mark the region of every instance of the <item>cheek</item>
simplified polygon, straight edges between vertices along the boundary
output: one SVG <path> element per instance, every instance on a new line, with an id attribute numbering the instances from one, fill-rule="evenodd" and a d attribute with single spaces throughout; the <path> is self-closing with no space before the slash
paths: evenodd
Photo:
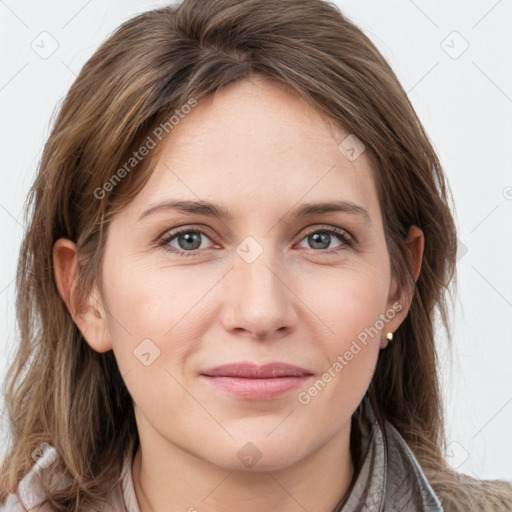
<path id="1" fill-rule="evenodd" d="M 208 283 L 203 279 L 198 279 L 188 268 L 182 268 L 170 270 L 153 267 L 144 262 L 138 263 L 136 260 L 132 262 L 121 262 L 104 278 L 105 284 L 106 296 L 112 316 L 119 322 L 114 322 L 113 327 L 120 323 L 139 334 L 147 335 L 151 333 L 160 337 L 172 329 L 177 320 L 185 315 L 190 310 L 200 297 L 201 291 L 204 295 L 208 288 Z"/>
<path id="2" fill-rule="evenodd" d="M 187 402 L 187 392 L 177 383 L 184 381 L 178 367 L 195 344 L 193 340 L 198 338 L 187 315 L 198 300 L 195 293 L 186 285 L 187 279 L 177 271 L 173 274 L 173 279 L 162 280 L 162 271 L 142 265 L 124 265 L 121 262 L 104 277 L 105 298 L 109 306 L 108 328 L 112 341 L 113 349 L 121 374 L 134 401 L 149 417 L 170 419 L 163 411 L 162 406 L 174 411 Z"/>
<path id="3" fill-rule="evenodd" d="M 115 355 L 121 370 L 125 373 L 134 368 L 139 369 L 140 355 L 145 354 L 142 362 L 147 362 L 149 351 L 150 359 L 156 358 L 151 367 L 169 368 L 175 367 L 189 355 L 198 349 L 200 342 L 211 323 L 204 309 L 208 302 L 208 295 L 213 296 L 212 291 L 219 279 L 218 273 L 209 268 L 200 274 L 194 265 L 171 268 L 162 268 L 149 265 L 136 259 L 116 262 L 106 259 L 105 268 L 109 268 L 109 272 L 104 272 L 104 287 L 110 315 L 108 325 Z"/>
<path id="4" fill-rule="evenodd" d="M 357 267 L 338 269 L 332 269 L 323 276 L 319 274 L 301 276 L 299 293 L 301 297 L 306 297 L 306 303 L 312 314 L 320 320 L 325 328 L 326 337 L 335 341 L 327 345 L 328 351 L 331 356 L 336 356 L 347 348 L 351 340 L 358 338 L 362 341 L 366 338 L 368 342 L 376 337 L 378 343 L 380 339 L 376 331 L 382 329 L 381 315 L 385 313 L 388 300 L 389 282 L 386 271 L 377 267 L 361 265 Z"/>
<path id="5" fill-rule="evenodd" d="M 388 284 L 385 271 L 378 272 L 360 267 L 351 271 L 345 269 L 337 273 L 331 272 L 328 279 L 323 282 L 316 280 L 318 293 L 308 293 L 308 306 L 314 315 L 321 319 L 323 336 L 317 336 L 318 348 L 322 352 L 325 363 L 320 376 L 299 400 L 303 404 L 316 402 L 316 407 L 322 407 L 322 404 L 334 407 L 338 410 L 350 410 L 356 407 L 369 385 L 373 375 L 380 348 L 380 343 L 385 325 L 382 319 L 386 314 Z M 311 284 L 306 277 L 302 281 L 305 287 Z M 305 288 L 301 293 L 306 294 Z"/>
<path id="6" fill-rule="evenodd" d="M 336 350 L 337 355 L 331 359 L 329 366 L 306 388 L 297 395 L 298 406 L 298 413 L 295 418 L 303 418 L 306 422 L 305 429 L 312 428 L 321 431 L 323 436 L 329 438 L 335 435 L 343 425 L 347 424 L 363 398 L 371 382 L 378 356 L 379 350 L 375 343 L 371 345 L 351 343 L 338 346 L 346 350 Z"/>

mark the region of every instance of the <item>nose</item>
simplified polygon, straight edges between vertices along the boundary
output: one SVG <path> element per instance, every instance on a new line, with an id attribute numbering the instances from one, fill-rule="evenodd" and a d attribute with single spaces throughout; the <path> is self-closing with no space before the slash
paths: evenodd
<path id="1" fill-rule="evenodd" d="M 226 330 L 234 334 L 247 336 L 262 340 L 282 337 L 293 331 L 297 324 L 297 317 L 295 303 L 297 299 L 292 289 L 293 284 L 288 282 L 291 278 L 283 267 L 282 263 L 265 255 L 271 251 L 264 251 L 258 258 L 250 263 L 236 256 L 234 266 L 227 276 L 227 287 L 226 291 L 228 299 L 224 303 L 224 326 Z"/>

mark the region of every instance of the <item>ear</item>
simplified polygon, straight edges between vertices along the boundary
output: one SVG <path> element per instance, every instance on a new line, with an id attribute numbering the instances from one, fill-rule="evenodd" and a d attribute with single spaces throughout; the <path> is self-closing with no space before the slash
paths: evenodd
<path id="1" fill-rule="evenodd" d="M 98 352 L 105 352 L 112 349 L 112 345 L 109 334 L 105 307 L 103 305 L 98 289 L 94 287 L 85 304 L 77 304 L 75 291 L 78 265 L 77 258 L 77 247 L 72 241 L 63 238 L 56 241 L 53 248 L 53 258 L 55 278 L 59 293 L 78 328 L 91 348 Z"/>
<path id="2" fill-rule="evenodd" d="M 409 311 L 414 288 L 406 287 L 401 291 L 397 298 L 397 293 L 395 280 L 393 278 L 391 287 L 394 292 L 390 290 L 390 299 L 388 303 L 388 307 L 396 311 L 400 307 L 399 311 L 389 323 L 385 327 L 385 331 L 384 335 L 390 332 L 394 332 L 406 317 Z M 411 226 L 409 230 L 408 235 L 404 242 L 406 249 L 408 264 L 415 281 L 416 282 L 419 276 L 421 269 L 424 246 L 424 235 L 421 229 L 415 226 Z M 388 341 L 385 337 L 381 345 L 384 349 Z"/>

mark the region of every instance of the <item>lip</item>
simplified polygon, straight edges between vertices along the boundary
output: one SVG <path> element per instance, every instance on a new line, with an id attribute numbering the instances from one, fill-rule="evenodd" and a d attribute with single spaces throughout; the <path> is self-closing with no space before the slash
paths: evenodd
<path id="1" fill-rule="evenodd" d="M 300 386 L 307 380 L 313 376 L 312 372 L 298 366 L 279 362 L 271 363 L 260 366 L 252 363 L 243 362 L 223 365 L 201 372 L 200 376 L 216 389 L 236 396 L 240 398 L 252 400 L 266 400 L 280 396 Z"/>
<path id="2" fill-rule="evenodd" d="M 201 372 L 201 375 L 213 377 L 234 377 L 252 379 L 281 378 L 282 377 L 298 377 L 312 375 L 312 372 L 298 366 L 292 365 L 287 363 L 275 362 L 259 366 L 253 363 L 245 362 L 233 363 L 223 365 Z"/>

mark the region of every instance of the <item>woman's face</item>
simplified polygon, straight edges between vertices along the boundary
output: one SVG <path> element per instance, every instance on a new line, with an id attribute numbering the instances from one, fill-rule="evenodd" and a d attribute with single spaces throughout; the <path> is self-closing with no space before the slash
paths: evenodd
<path id="1" fill-rule="evenodd" d="M 288 467 L 328 445 L 348 438 L 351 417 L 371 382 L 383 337 L 396 329 L 407 313 L 395 296 L 381 214 L 368 158 L 353 136 L 333 130 L 305 102 L 287 89 L 262 80 L 237 82 L 200 101 L 174 128 L 156 168 L 146 186 L 111 223 L 103 263 L 103 294 L 100 310 L 105 323 L 105 332 L 84 329 L 89 344 L 100 351 L 112 348 L 133 400 L 141 439 L 158 439 L 223 468 L 268 470 Z M 282 366 L 275 375 L 246 373 L 243 363 L 261 366 L 272 363 L 293 365 L 302 369 L 295 373 Z M 314 207 L 321 203 L 351 203 L 336 209 Z M 221 365 L 236 365 L 232 368 L 216 370 Z M 198 208 L 198 201 L 212 204 Z M 172 207 L 171 202 L 180 202 L 182 207 Z"/>

